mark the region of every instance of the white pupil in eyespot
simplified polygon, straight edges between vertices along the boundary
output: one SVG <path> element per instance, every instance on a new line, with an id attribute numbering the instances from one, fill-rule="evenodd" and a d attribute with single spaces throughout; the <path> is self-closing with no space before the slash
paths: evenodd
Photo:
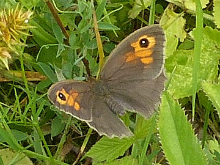
<path id="1" fill-rule="evenodd" d="M 58 94 L 58 95 L 60 99 L 65 101 L 66 100 L 65 96 L 61 93 Z"/>
<path id="2" fill-rule="evenodd" d="M 147 39 L 145 38 L 143 39 L 141 39 L 140 42 L 140 46 L 143 47 L 148 47 L 149 43 Z"/>

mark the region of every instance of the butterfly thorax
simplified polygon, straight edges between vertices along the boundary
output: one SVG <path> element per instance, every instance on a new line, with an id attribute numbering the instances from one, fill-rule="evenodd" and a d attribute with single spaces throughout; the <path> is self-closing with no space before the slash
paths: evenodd
<path id="1" fill-rule="evenodd" d="M 113 112 L 116 114 L 120 115 L 124 115 L 125 113 L 125 111 L 123 107 L 117 99 L 112 96 L 110 90 L 109 92 L 108 88 L 102 80 L 98 80 L 94 83 L 93 87 L 93 91 L 98 97 L 99 95 L 99 98 L 104 100 L 107 105 L 111 110 Z"/>

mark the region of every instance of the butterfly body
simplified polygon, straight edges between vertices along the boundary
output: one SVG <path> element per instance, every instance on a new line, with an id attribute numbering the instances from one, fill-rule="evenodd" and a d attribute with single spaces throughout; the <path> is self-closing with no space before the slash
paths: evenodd
<path id="1" fill-rule="evenodd" d="M 116 114 L 121 115 L 122 115 L 126 112 L 125 111 L 123 107 L 120 103 L 120 102 L 113 97 L 111 93 L 108 89 L 108 86 L 105 85 L 105 82 L 100 81 L 102 80 L 97 80 L 92 89 L 93 89 L 93 91 L 98 97 L 99 95 L 99 99 L 105 100 L 104 101 L 106 105 L 110 110 Z"/>
<path id="2" fill-rule="evenodd" d="M 126 110 L 139 113 L 147 119 L 155 110 L 160 101 L 160 96 L 164 86 L 165 77 L 163 72 L 164 58 L 163 52 L 165 39 L 162 28 L 158 25 L 154 25 L 147 27 L 141 28 L 130 35 L 117 46 L 110 55 L 100 73 L 99 79 L 85 82 L 72 80 L 66 80 L 52 85 L 48 92 L 49 98 L 57 107 L 65 112 L 70 114 L 77 118 L 86 122 L 89 126 L 93 128 L 101 135 L 106 135 L 110 137 L 123 137 L 132 135 L 131 131 L 125 126 L 119 116 L 125 114 Z"/>

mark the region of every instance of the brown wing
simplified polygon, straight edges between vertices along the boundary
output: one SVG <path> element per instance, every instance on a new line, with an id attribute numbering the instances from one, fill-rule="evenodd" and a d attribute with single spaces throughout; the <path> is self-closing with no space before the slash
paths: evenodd
<path id="1" fill-rule="evenodd" d="M 92 121 L 86 123 L 94 129 L 101 135 L 106 135 L 111 138 L 116 137 L 122 138 L 123 137 L 131 136 L 132 134 L 132 132 L 127 128 L 119 117 L 114 113 L 110 110 L 106 103 L 103 99 L 101 99 L 97 96 L 94 102 L 92 110 Z"/>
<path id="2" fill-rule="evenodd" d="M 154 78 L 158 76 L 161 72 L 163 67 L 164 61 L 164 57 L 163 53 L 165 38 L 162 28 L 158 25 L 147 26 L 136 31 L 124 39 L 114 50 L 110 55 L 106 62 L 100 75 L 100 79 L 106 81 L 121 81 L 123 82 L 129 80 L 133 81 L 140 79 L 145 79 L 149 80 Z"/>
<path id="3" fill-rule="evenodd" d="M 108 88 L 110 95 L 115 98 L 120 105 L 126 109 L 131 111 L 135 111 L 139 113 L 146 118 L 148 118 L 156 109 L 160 101 L 160 97 L 163 89 L 164 89 L 164 82 L 166 79 L 163 72 L 156 78 L 151 80 L 140 80 L 136 81 L 116 82 L 114 83 L 109 85 Z"/>
<path id="4" fill-rule="evenodd" d="M 61 110 L 81 120 L 86 121 L 91 121 L 92 117 L 92 110 L 94 97 L 90 91 L 91 85 L 90 87 L 90 83 L 81 81 L 67 80 L 59 82 L 58 82 L 51 86 L 48 92 L 48 96 L 52 103 Z"/>
<path id="5" fill-rule="evenodd" d="M 139 112 L 143 116 L 147 118 L 153 113 L 159 102 L 161 93 L 164 88 L 164 84 L 165 78 L 163 71 L 164 63 L 164 47 L 165 37 L 162 28 L 158 25 L 152 25 L 154 26 L 145 27 L 138 30 L 133 33 L 121 42 L 118 46 L 112 53 L 103 68 L 101 72 L 100 80 L 105 87 L 108 91 L 108 94 L 117 101 L 117 103 L 126 109 Z M 118 111 L 113 109 L 114 113 Z"/>

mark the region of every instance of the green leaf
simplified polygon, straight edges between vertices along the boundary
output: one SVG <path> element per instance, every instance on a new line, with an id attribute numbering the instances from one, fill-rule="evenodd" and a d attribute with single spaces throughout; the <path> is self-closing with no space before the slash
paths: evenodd
<path id="1" fill-rule="evenodd" d="M 133 156 L 126 156 L 120 159 L 115 160 L 111 162 L 101 163 L 97 163 L 99 164 L 94 163 L 94 165 L 138 165 L 138 161 L 135 159 L 131 157 Z"/>
<path id="2" fill-rule="evenodd" d="M 213 154 L 216 150 L 219 154 L 220 152 L 220 146 L 218 141 L 214 139 L 215 140 L 209 140 L 208 142 L 209 148 L 212 152 Z"/>
<path id="3" fill-rule="evenodd" d="M 213 1 L 214 3 L 214 10 L 213 8 L 214 11 L 213 16 L 214 14 L 215 23 L 219 29 L 220 27 L 220 18 L 219 20 L 220 14 L 220 0 L 215 0 Z"/>
<path id="4" fill-rule="evenodd" d="M 146 154 L 150 140 L 151 139 L 153 134 L 157 131 L 156 128 L 157 124 L 156 123 L 156 115 L 154 115 L 149 119 L 147 120 L 141 116 L 137 114 L 136 119 L 135 127 L 134 130 L 134 134 L 135 140 L 132 147 L 132 157 L 137 158 L 140 165 L 146 164 L 150 164 L 150 159 L 152 158 L 146 158 Z"/>
<path id="5" fill-rule="evenodd" d="M 37 90 L 40 91 L 45 91 L 43 90 L 47 89 L 47 86 L 48 88 L 51 84 L 51 81 L 48 79 L 47 79 L 40 81 L 37 85 Z"/>
<path id="6" fill-rule="evenodd" d="M 167 58 L 165 66 L 166 66 L 167 76 L 172 76 L 171 79 L 168 90 L 172 95 L 175 98 L 182 98 L 186 97 L 191 96 L 192 92 L 191 90 L 192 88 L 192 73 L 193 67 L 192 69 L 193 57 L 193 50 L 179 50 L 175 51 L 173 55 L 172 55 Z M 214 31 L 210 28 L 204 28 L 203 32 L 204 31 L 202 43 L 202 47 L 200 61 L 200 70 L 198 76 L 198 91 L 201 87 L 201 82 L 202 80 L 211 81 L 215 80 L 217 76 L 218 72 L 218 65 L 220 57 L 220 47 L 218 43 L 218 42 L 209 37 L 213 35 L 207 35 L 209 31 Z M 220 32 L 216 32 L 214 33 L 220 34 Z"/>
<path id="7" fill-rule="evenodd" d="M 57 136 L 58 134 L 62 133 L 65 127 L 65 123 L 63 123 L 61 118 L 59 117 L 61 116 L 57 116 L 53 119 L 51 127 L 51 137 Z"/>
<path id="8" fill-rule="evenodd" d="M 21 6 L 25 6 L 28 10 L 29 9 L 35 8 L 38 3 L 40 3 L 40 0 L 30 0 L 32 1 L 28 0 L 22 0 L 19 2 L 23 5 Z"/>
<path id="9" fill-rule="evenodd" d="M 200 144 L 198 140 L 194 134 L 192 127 L 189 122 L 188 122 L 183 110 L 177 102 L 175 102 L 167 92 L 164 92 L 164 95 L 162 97 L 162 101 L 160 110 L 159 115 L 158 128 L 159 126 L 159 133 L 163 150 L 166 157 L 169 162 L 169 164 L 188 165 L 207 165 L 205 154 L 204 154 Z"/>
<path id="10" fill-rule="evenodd" d="M 176 49 L 178 45 L 179 39 L 182 43 L 186 37 L 186 33 L 184 29 L 185 23 L 186 22 L 184 18 L 183 19 L 183 14 L 178 14 L 176 13 L 168 7 L 167 8 L 165 11 L 160 21 L 160 25 L 162 26 L 165 31 L 166 39 L 166 46 L 167 44 L 165 51 L 166 57 L 168 57 L 173 54 L 173 53 Z"/>
<path id="11" fill-rule="evenodd" d="M 92 157 L 94 159 L 101 162 L 102 161 L 111 161 L 119 157 L 120 156 L 124 155 L 125 151 L 131 146 L 134 140 L 133 138 L 125 138 L 121 139 L 117 138 L 110 139 L 106 137 L 104 137 L 99 141 L 87 152 L 86 156 Z"/>
<path id="12" fill-rule="evenodd" d="M 1 142 L 6 142 L 10 147 L 11 148 L 15 150 L 19 150 L 20 148 L 19 149 L 17 142 L 15 145 L 15 140 L 17 140 L 13 137 L 12 136 L 11 132 L 9 132 L 0 127 L 0 133 L 1 131 L 0 138 Z"/>
<path id="13" fill-rule="evenodd" d="M 219 30 L 215 29 L 211 29 L 213 28 L 207 26 L 205 29 L 205 31 L 203 31 L 205 35 L 206 35 L 212 40 L 217 43 L 214 45 L 218 45 L 216 46 L 220 45 L 220 39 L 219 41 L 220 35 L 220 34 Z"/>
<path id="14" fill-rule="evenodd" d="M 133 7 L 129 12 L 128 14 L 130 18 L 134 19 L 135 18 L 139 15 L 140 12 L 150 6 L 151 2 L 151 0 L 135 0 Z"/>
<path id="15" fill-rule="evenodd" d="M 35 130 L 34 129 L 32 133 L 33 139 L 33 143 L 32 144 L 34 148 L 34 152 L 36 153 L 43 154 L 44 152 L 44 150 L 41 139 L 37 131 Z"/>
<path id="16" fill-rule="evenodd" d="M 97 8 L 96 11 L 97 20 L 99 20 L 104 13 L 105 8 L 107 1 L 108 0 L 103 0 L 101 1 L 100 2 L 100 3 Z"/>
<path id="17" fill-rule="evenodd" d="M 11 131 L 17 141 L 27 140 L 26 139 L 28 138 L 27 134 L 24 133 L 20 131 L 13 129 Z M 6 135 L 2 136 L 3 134 L 3 132 L 0 136 L 0 141 L 3 142 L 7 142 L 8 140 L 8 138 L 4 138 L 6 139 L 3 138 L 8 136 Z"/>
<path id="18" fill-rule="evenodd" d="M 121 29 L 116 26 L 112 24 L 105 22 L 99 22 L 98 25 L 99 29 L 102 30 L 119 30 Z"/>
<path id="19" fill-rule="evenodd" d="M 26 155 L 22 153 L 14 152 L 8 148 L 4 149 L 1 149 L 0 151 L 0 155 L 2 159 L 4 165 L 9 165 L 10 163 L 10 165 L 14 164 L 19 165 L 33 165 L 33 163 Z"/>
<path id="20" fill-rule="evenodd" d="M 182 4 L 180 6 L 184 7 L 183 8 L 189 9 L 195 11 L 196 11 L 196 5 L 194 0 L 166 0 L 169 2 L 176 4 Z M 207 7 L 206 6 L 207 3 L 208 5 L 209 1 L 210 0 L 200 0 L 202 7 L 203 8 Z"/>
<path id="21" fill-rule="evenodd" d="M 41 68 L 44 73 L 51 81 L 52 82 L 54 83 L 58 81 L 56 75 L 55 75 L 53 70 L 46 64 L 41 62 L 39 62 L 37 63 L 40 68 Z"/>
<path id="22" fill-rule="evenodd" d="M 88 7 L 86 2 L 82 0 L 83 1 L 78 1 L 78 11 L 81 13 Z"/>
<path id="23" fill-rule="evenodd" d="M 212 84 L 208 82 L 203 82 L 202 85 L 202 87 L 204 91 L 207 95 L 209 98 L 209 99 L 212 103 L 216 109 L 219 115 L 220 115 L 220 94 L 219 96 L 220 92 L 220 85 L 218 84 Z"/>
<path id="24" fill-rule="evenodd" d="M 56 63 L 54 62 L 58 63 L 58 60 L 60 64 L 61 63 L 60 60 L 62 58 L 56 58 L 56 57 L 58 53 L 58 44 L 53 45 L 55 44 L 51 45 L 48 45 L 41 47 L 41 49 L 38 53 L 36 60 L 36 61 L 40 62 L 44 62 L 47 63 L 45 62 Z"/>
<path id="25" fill-rule="evenodd" d="M 154 131 L 155 133 L 156 127 L 156 115 L 155 115 L 149 119 L 147 120 L 144 118 L 138 115 L 137 117 L 139 118 L 136 123 L 134 131 L 135 138 L 138 139 L 142 139 L 147 137 L 148 135 L 153 134 Z"/>
<path id="26" fill-rule="evenodd" d="M 34 26 L 35 27 L 37 28 L 31 28 L 30 31 L 32 32 L 33 36 L 33 37 L 40 46 L 42 46 L 48 44 L 57 43 L 57 42 L 56 38 L 55 38 L 46 31 L 36 22 L 32 20 L 30 21 L 30 25 Z"/>
<path id="27" fill-rule="evenodd" d="M 220 165 L 220 146 L 218 140 L 214 140 L 216 139 L 212 140 L 208 140 L 206 145 L 204 149 L 206 153 L 207 158 L 208 156 L 208 162 L 209 160 L 208 164 L 213 165 Z"/>
<path id="28" fill-rule="evenodd" d="M 58 24 L 54 22 L 52 24 L 52 29 L 54 34 L 56 38 L 59 43 L 63 43 L 64 36 L 62 31 L 60 27 L 59 25 L 58 27 Z"/>
<path id="29" fill-rule="evenodd" d="M 12 133 L 17 141 L 22 141 L 27 139 L 28 137 L 29 136 L 25 133 L 14 129 L 11 129 Z"/>
<path id="30" fill-rule="evenodd" d="M 70 33 L 69 42 L 70 46 L 72 49 L 76 49 L 81 48 L 77 45 L 79 45 L 79 38 L 77 36 L 75 31 L 71 31 Z"/>

